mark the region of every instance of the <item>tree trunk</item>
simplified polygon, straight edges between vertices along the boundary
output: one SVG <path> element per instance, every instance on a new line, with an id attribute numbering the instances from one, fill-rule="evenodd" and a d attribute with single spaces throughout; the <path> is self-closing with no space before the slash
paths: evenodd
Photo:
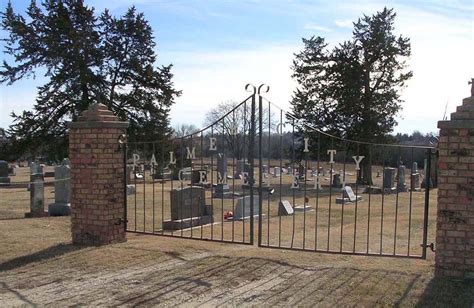
<path id="1" fill-rule="evenodd" d="M 371 154 L 370 150 L 370 145 L 361 144 L 360 147 L 360 155 L 365 157 L 364 158 L 360 164 L 360 168 L 357 179 L 357 183 L 361 185 L 373 185 L 372 175 Z"/>

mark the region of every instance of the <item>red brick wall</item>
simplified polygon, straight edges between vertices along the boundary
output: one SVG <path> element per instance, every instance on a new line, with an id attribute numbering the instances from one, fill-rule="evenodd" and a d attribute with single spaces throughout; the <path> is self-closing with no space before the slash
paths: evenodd
<path id="1" fill-rule="evenodd" d="M 105 106 L 98 104 L 92 106 L 75 122 L 69 124 L 69 147 L 71 166 L 71 216 L 72 240 L 74 244 L 98 245 L 126 241 L 124 226 L 120 221 L 124 216 L 124 185 L 123 152 L 119 148 L 119 139 L 121 135 L 126 133 L 127 122 L 119 122 Z"/>
<path id="2" fill-rule="evenodd" d="M 438 200 L 436 245 L 436 276 L 465 277 L 474 277 L 474 97 L 463 99 L 463 105 L 458 107 L 456 112 L 451 115 L 451 121 L 441 121 L 437 124 L 440 129 L 440 137 L 438 145 L 439 151 Z"/>

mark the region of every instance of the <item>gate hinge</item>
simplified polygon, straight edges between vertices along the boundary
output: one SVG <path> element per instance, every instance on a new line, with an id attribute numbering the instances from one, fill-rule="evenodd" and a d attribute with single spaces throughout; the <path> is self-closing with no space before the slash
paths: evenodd
<path id="1" fill-rule="evenodd" d="M 123 218 L 119 218 L 115 224 L 116 225 L 121 225 L 123 223 L 128 223 L 128 220 L 127 220 Z"/>
<path id="2" fill-rule="evenodd" d="M 433 252 L 435 252 L 435 247 L 434 243 L 431 243 L 426 245 L 422 244 L 419 246 L 425 248 L 431 248 L 429 249 Z"/>

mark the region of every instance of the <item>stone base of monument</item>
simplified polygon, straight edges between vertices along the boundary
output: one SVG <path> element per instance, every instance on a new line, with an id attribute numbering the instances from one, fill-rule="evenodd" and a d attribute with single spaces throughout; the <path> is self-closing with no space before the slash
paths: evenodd
<path id="1" fill-rule="evenodd" d="M 35 218 L 48 217 L 49 215 L 49 213 L 45 211 L 43 212 L 31 212 L 25 213 L 25 218 Z"/>
<path id="2" fill-rule="evenodd" d="M 397 191 L 400 192 L 407 192 L 408 190 L 406 183 L 405 185 L 401 185 L 397 186 Z"/>
<path id="3" fill-rule="evenodd" d="M 336 204 L 337 204 L 354 203 L 355 201 L 356 200 L 352 201 L 351 202 L 350 198 L 346 197 L 339 197 L 341 198 L 336 198 Z M 358 201 L 362 200 L 362 197 L 358 195 L 356 197 L 357 202 Z"/>
<path id="4" fill-rule="evenodd" d="M 375 186 L 367 186 L 364 191 L 363 193 L 372 194 L 382 194 L 383 191 L 381 187 Z"/>
<path id="5" fill-rule="evenodd" d="M 297 212 L 305 212 L 314 211 L 314 210 L 311 206 L 307 205 L 298 205 L 294 207 L 294 211 Z"/>
<path id="6" fill-rule="evenodd" d="M 213 185 L 210 183 L 191 183 L 193 184 L 188 184 L 188 186 L 195 186 L 200 187 L 207 188 L 207 189 L 211 187 Z"/>
<path id="7" fill-rule="evenodd" d="M 49 171 L 51 172 L 45 172 L 44 174 L 44 178 L 48 178 L 53 177 L 54 179 L 55 175 L 55 172 L 53 171 Z"/>
<path id="8" fill-rule="evenodd" d="M 70 216 L 71 209 L 70 204 L 71 203 L 51 203 L 53 204 L 49 204 L 48 209 L 49 216 Z"/>
<path id="9" fill-rule="evenodd" d="M 384 188 L 383 191 L 384 189 L 384 194 L 392 194 L 397 192 L 397 188 L 395 187 L 391 187 L 393 188 Z"/>
<path id="10" fill-rule="evenodd" d="M 197 226 L 213 223 L 213 216 L 207 215 L 203 216 L 200 216 L 183 219 L 177 220 L 167 220 L 163 221 L 163 230 L 178 230 L 185 229 Z"/>
<path id="11" fill-rule="evenodd" d="M 231 199 L 235 196 L 239 196 L 239 194 L 235 194 L 229 191 L 225 192 L 215 192 L 212 196 L 212 198 L 223 199 Z"/>
<path id="12" fill-rule="evenodd" d="M 11 179 L 8 177 L 0 177 L 0 185 L 2 186 L 6 186 L 10 184 L 11 183 Z"/>

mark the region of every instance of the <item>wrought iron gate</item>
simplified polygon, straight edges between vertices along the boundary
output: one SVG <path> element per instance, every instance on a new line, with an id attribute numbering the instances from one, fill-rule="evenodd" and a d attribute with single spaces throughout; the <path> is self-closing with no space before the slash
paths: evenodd
<path id="1" fill-rule="evenodd" d="M 259 186 L 259 222 L 258 243 L 260 247 L 312 251 L 329 253 L 418 258 L 426 258 L 427 246 L 428 224 L 428 216 L 431 181 L 431 157 L 436 151 L 433 147 L 412 145 L 380 144 L 342 139 L 324 132 L 287 113 L 262 96 L 270 89 L 262 85 L 258 90 L 259 110 L 263 111 L 259 116 L 258 150 Z"/>
<path id="2" fill-rule="evenodd" d="M 222 116 L 203 129 L 187 135 L 147 142 L 127 142 L 125 148 L 124 162 L 127 224 L 126 230 L 130 232 L 204 240 L 246 244 L 254 244 L 254 217 L 259 213 L 254 213 L 254 185 L 252 185 L 254 176 L 254 147 L 256 134 L 255 119 L 255 92 L 249 87 L 253 93 L 242 102 L 223 111 Z"/>
<path id="3" fill-rule="evenodd" d="M 434 147 L 372 143 L 342 139 L 319 130 L 284 111 L 262 96 L 270 89 L 264 84 L 257 88 L 248 84 L 245 89 L 253 93 L 243 101 L 223 112 L 219 118 L 203 129 L 188 135 L 147 142 L 129 141 L 124 148 L 125 154 L 124 166 L 126 182 L 126 229 L 130 232 L 252 245 L 257 238 L 259 247 L 347 254 L 419 258 L 427 258 L 428 214 L 432 182 L 431 157 L 435 151 Z M 254 225 L 259 232 L 254 235 Z"/>

